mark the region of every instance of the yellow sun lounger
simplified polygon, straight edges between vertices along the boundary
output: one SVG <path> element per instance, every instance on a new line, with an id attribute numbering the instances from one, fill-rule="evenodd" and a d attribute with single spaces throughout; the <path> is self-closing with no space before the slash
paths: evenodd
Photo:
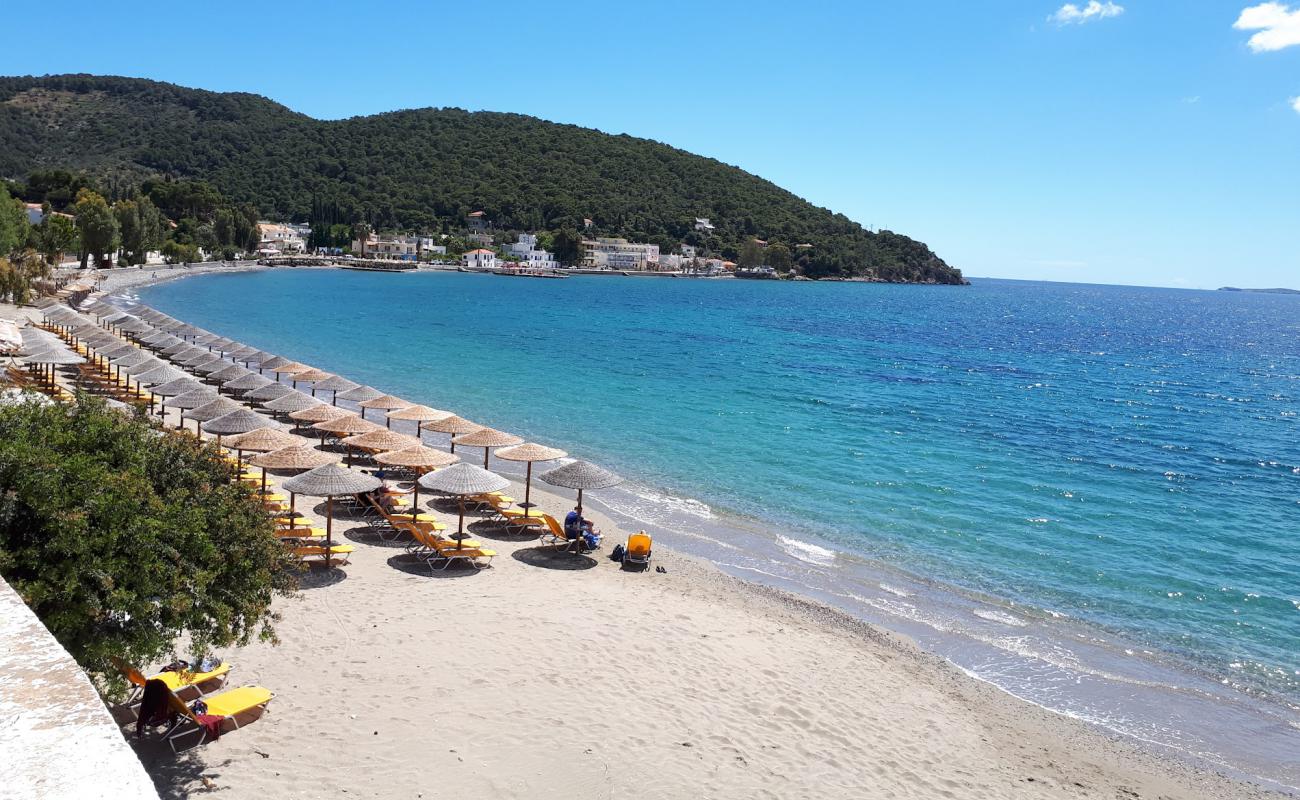
<path id="1" fill-rule="evenodd" d="M 652 555 L 652 537 L 643 531 L 642 531 L 635 534 L 630 535 L 627 542 L 623 558 L 623 565 L 639 564 L 648 569 Z"/>
<path id="2" fill-rule="evenodd" d="M 235 729 L 239 728 L 238 716 L 258 708 L 264 708 L 275 697 L 272 692 L 262 687 L 247 686 L 204 697 L 208 715 L 222 718 L 223 725 L 228 720 L 232 722 Z M 173 693 L 169 692 L 168 703 L 169 709 L 181 718 L 163 735 L 175 754 L 177 750 L 177 739 L 197 732 L 200 736 L 195 746 L 207 741 L 208 731 L 188 705 Z"/>
<path id="3" fill-rule="evenodd" d="M 348 564 L 351 555 L 356 549 L 351 545 L 334 545 L 328 548 L 323 545 L 302 545 L 293 548 L 292 552 L 301 562 L 313 558 L 323 561 L 328 558 L 330 562 L 344 565 Z"/>
<path id="4" fill-rule="evenodd" d="M 173 693 L 192 688 L 201 695 L 202 691 L 199 685 L 218 679 L 222 682 L 219 686 L 224 686 L 226 678 L 231 669 L 231 665 L 223 662 L 211 670 L 200 672 L 185 671 L 183 672 L 167 671 L 160 672 L 147 678 L 136 668 L 114 657 L 111 661 L 135 688 L 127 702 L 130 704 L 138 700 L 140 692 L 146 684 L 147 680 L 159 680 L 166 684 Z"/>

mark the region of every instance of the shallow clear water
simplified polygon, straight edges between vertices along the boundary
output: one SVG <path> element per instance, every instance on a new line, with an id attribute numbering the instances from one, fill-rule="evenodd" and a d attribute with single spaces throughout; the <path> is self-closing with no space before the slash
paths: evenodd
<path id="1" fill-rule="evenodd" d="M 1300 690 L 1300 426 L 1300 297 L 982 280 L 967 288 L 592 277 L 539 281 L 454 273 L 384 274 L 343 271 L 272 271 L 199 277 L 144 289 L 142 300 L 203 327 L 605 464 L 631 478 L 631 485 L 603 497 L 615 513 L 693 542 L 693 548 L 740 573 L 767 576 L 869 616 L 892 620 L 923 640 L 946 633 L 943 651 L 967 669 L 1030 699 L 1222 762 L 1240 763 L 1214 726 L 1259 727 L 1282 753 L 1295 741 Z M 1184 712 L 1135 715 L 1124 705 L 1132 687 L 1150 684 L 1199 698 Z M 1244 768 L 1263 775 L 1274 766 L 1249 763 Z"/>

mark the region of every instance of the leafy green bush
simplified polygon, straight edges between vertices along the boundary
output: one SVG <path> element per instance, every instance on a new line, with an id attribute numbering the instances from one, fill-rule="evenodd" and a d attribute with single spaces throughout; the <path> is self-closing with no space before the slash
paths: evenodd
<path id="1" fill-rule="evenodd" d="M 269 521 L 249 489 L 232 481 L 231 471 L 213 446 L 155 428 L 145 417 L 112 411 L 100 399 L 83 397 L 73 407 L 24 403 L 0 407 L 0 572 L 85 670 L 102 675 L 109 690 L 121 687 L 109 663 L 112 656 L 147 664 L 175 651 L 177 640 L 188 635 L 195 654 L 260 638 L 273 640 L 271 598 L 291 591 L 293 579 Z"/>

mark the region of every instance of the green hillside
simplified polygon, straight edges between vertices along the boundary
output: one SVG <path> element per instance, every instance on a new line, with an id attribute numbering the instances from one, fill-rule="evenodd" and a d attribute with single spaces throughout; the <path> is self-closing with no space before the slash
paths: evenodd
<path id="1" fill-rule="evenodd" d="M 482 210 L 497 228 L 527 230 L 574 228 L 590 217 L 599 233 L 658 243 L 670 253 L 681 240 L 736 260 L 745 241 L 757 237 L 789 246 L 807 275 L 861 276 L 893 281 L 961 283 L 961 274 L 919 242 L 892 232 L 871 233 L 846 217 L 815 206 L 769 182 L 737 168 L 655 142 L 511 114 L 441 109 L 409 110 L 337 121 L 317 121 L 257 95 L 201 91 L 140 79 L 73 75 L 65 76 L 0 78 L 0 176 L 18 178 L 38 169 L 85 170 L 103 181 L 129 183 L 156 176 L 207 180 L 233 201 L 254 203 L 266 217 L 307 221 L 313 207 L 332 206 L 350 221 L 364 221 L 376 229 L 452 231 L 460 227 L 469 211 Z M 695 217 L 709 217 L 717 229 L 707 238 L 693 229 Z"/>

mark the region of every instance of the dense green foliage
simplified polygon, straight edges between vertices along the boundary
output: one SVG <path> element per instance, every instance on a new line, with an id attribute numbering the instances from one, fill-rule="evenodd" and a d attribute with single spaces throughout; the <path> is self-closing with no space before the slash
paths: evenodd
<path id="1" fill-rule="evenodd" d="M 757 237 L 787 245 L 801 271 L 812 276 L 855 275 L 901 281 L 959 282 L 962 277 L 921 243 L 888 231 L 872 233 L 844 216 L 813 205 L 763 179 L 717 161 L 695 156 L 659 143 L 516 115 L 443 109 L 412 110 L 337 121 L 316 121 L 256 95 L 199 91 L 140 79 L 72 75 L 40 78 L 0 78 L 0 175 L 16 176 L 56 168 L 84 169 L 109 182 L 137 182 L 157 176 L 204 180 L 236 202 L 254 203 L 263 216 L 307 221 L 329 208 L 325 226 L 364 222 L 376 229 L 450 233 L 463 225 L 466 213 L 481 209 L 496 228 L 509 230 L 578 231 L 590 217 L 596 232 L 652 242 L 673 253 L 681 240 L 735 261 L 746 240 Z M 709 235 L 694 230 L 695 217 L 708 217 L 717 228 Z M 166 203 L 153 199 L 171 217 Z"/>
<path id="2" fill-rule="evenodd" d="M 270 607 L 273 594 L 289 590 L 290 574 L 283 570 L 283 549 L 275 539 L 270 522 L 248 489 L 231 480 L 230 470 L 213 448 L 186 436 L 161 433 L 142 417 L 119 413 L 94 398 L 83 398 L 73 407 L 27 403 L 0 407 L 0 572 L 85 669 L 111 675 L 110 657 L 148 664 L 171 652 L 178 637 L 188 636 L 196 653 L 272 635 Z"/>
<path id="3" fill-rule="evenodd" d="M 6 187 L 0 184 L 0 257 L 4 257 L 13 252 L 26 242 L 28 234 L 28 226 L 26 214 L 21 201 L 11 197 Z"/>

